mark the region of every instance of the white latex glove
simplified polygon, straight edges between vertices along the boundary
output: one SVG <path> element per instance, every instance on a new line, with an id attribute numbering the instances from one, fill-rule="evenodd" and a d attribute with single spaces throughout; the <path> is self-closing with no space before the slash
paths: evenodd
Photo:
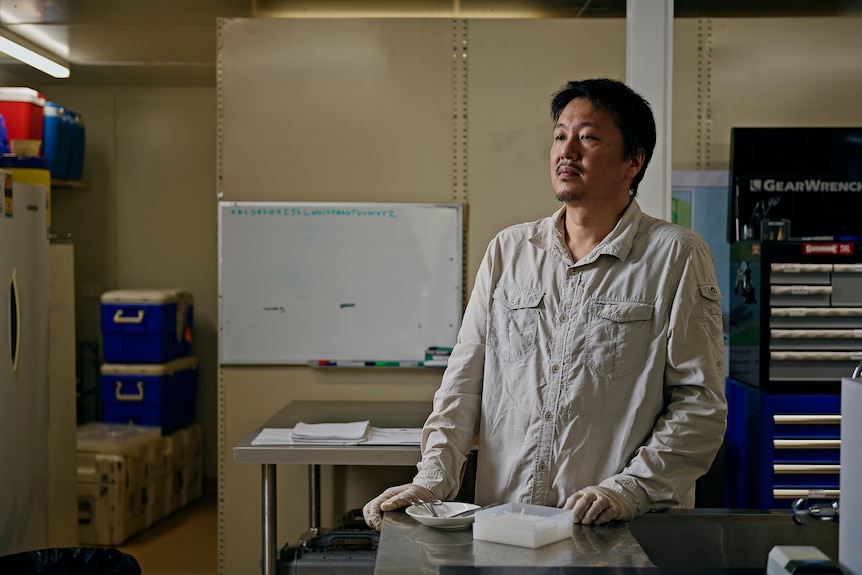
<path id="1" fill-rule="evenodd" d="M 628 502 L 615 492 L 607 488 L 596 486 L 590 486 L 582 489 L 568 498 L 563 508 L 572 510 L 572 523 L 591 524 L 603 524 L 612 520 L 629 521 L 633 518 L 633 511 L 629 506 Z"/>
<path id="2" fill-rule="evenodd" d="M 411 505 L 411 501 L 421 499 L 427 502 L 438 498 L 430 491 L 416 484 L 405 484 L 387 489 L 380 495 L 366 504 L 363 508 L 363 516 L 368 526 L 380 531 L 382 524 L 382 512 L 393 510 Z"/>

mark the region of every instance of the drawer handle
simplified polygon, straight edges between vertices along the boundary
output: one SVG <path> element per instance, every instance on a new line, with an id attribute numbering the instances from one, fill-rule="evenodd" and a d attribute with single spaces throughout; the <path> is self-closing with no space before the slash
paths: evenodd
<path id="1" fill-rule="evenodd" d="M 139 392 L 136 394 L 125 394 L 121 393 L 122 387 L 122 382 L 118 380 L 114 383 L 116 384 L 116 389 L 115 394 L 117 401 L 142 401 L 144 397 L 144 391 L 143 389 L 144 385 L 142 381 L 137 381 L 136 386 Z"/>
<path id="2" fill-rule="evenodd" d="M 840 465 L 834 464 L 773 464 L 773 470 L 775 474 L 840 474 Z"/>
<path id="3" fill-rule="evenodd" d="M 123 309 L 118 309 L 115 313 L 113 319 L 114 323 L 129 324 L 138 324 L 142 322 L 144 317 L 145 311 L 141 309 L 137 311 L 137 316 L 123 316 Z"/>
<path id="4" fill-rule="evenodd" d="M 773 497 L 777 499 L 795 499 L 800 498 L 821 499 L 840 499 L 840 489 L 806 489 L 802 488 L 796 489 L 787 489 L 773 488 Z"/>
<path id="5" fill-rule="evenodd" d="M 816 449 L 821 448 L 840 448 L 841 444 L 841 439 L 824 439 L 820 440 L 800 439 L 775 439 L 773 441 L 774 447 L 779 449 L 784 448 Z"/>
<path id="6" fill-rule="evenodd" d="M 837 424 L 841 424 L 841 415 L 821 414 L 777 414 L 773 415 L 774 424 Z"/>

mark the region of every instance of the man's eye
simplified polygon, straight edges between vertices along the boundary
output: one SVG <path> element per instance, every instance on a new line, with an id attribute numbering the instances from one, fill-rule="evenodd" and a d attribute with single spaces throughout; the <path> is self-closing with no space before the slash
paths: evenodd
<path id="1" fill-rule="evenodd" d="M 581 137 L 581 139 L 585 140 L 590 139 L 594 139 L 594 136 L 593 136 L 589 134 L 582 134 Z"/>
<path id="2" fill-rule="evenodd" d="M 555 140 L 561 141 L 565 139 L 565 136 L 562 134 L 556 134 L 554 137 Z"/>

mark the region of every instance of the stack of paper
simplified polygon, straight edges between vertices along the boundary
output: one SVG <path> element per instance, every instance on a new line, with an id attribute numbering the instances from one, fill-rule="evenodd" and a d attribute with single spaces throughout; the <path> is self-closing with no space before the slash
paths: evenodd
<path id="1" fill-rule="evenodd" d="M 422 432 L 422 428 L 381 428 L 371 427 L 366 439 L 336 440 L 323 440 L 315 438 L 311 439 L 294 439 L 292 428 L 264 428 L 250 443 L 255 446 L 266 445 L 320 444 L 329 445 L 420 445 Z"/>
<path id="2" fill-rule="evenodd" d="M 291 432 L 291 437 L 295 442 L 328 443 L 362 442 L 367 439 L 371 429 L 370 420 L 345 423 L 328 423 L 310 424 L 299 422 Z"/>

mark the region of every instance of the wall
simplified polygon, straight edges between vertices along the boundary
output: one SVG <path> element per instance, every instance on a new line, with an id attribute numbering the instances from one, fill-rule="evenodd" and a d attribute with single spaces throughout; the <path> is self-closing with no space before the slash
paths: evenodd
<path id="1" fill-rule="evenodd" d="M 735 126 L 862 126 L 862 110 L 858 105 L 862 89 L 862 61 L 857 57 L 862 51 L 862 19 L 854 17 L 840 18 L 677 19 L 674 26 L 673 170 L 729 169 L 730 128 Z M 804 150 L 800 150 L 800 161 L 805 161 Z"/>

